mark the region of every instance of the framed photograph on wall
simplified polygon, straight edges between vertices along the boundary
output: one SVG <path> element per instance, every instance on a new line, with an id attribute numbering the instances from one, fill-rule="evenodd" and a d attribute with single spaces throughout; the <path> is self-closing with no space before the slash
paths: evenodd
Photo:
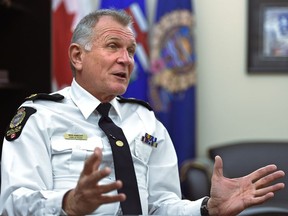
<path id="1" fill-rule="evenodd" d="M 288 0 L 247 0 L 248 4 L 248 56 L 248 72 L 250 73 L 275 72 L 288 73 Z"/>

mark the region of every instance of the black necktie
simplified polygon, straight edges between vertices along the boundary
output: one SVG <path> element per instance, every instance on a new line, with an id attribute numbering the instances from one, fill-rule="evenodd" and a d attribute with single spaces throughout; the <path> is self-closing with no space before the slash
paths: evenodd
<path id="1" fill-rule="evenodd" d="M 141 215 L 142 213 L 141 205 L 136 177 L 134 167 L 130 150 L 128 143 L 124 134 L 121 128 L 114 124 L 114 122 L 110 119 L 108 115 L 111 105 L 110 103 L 104 103 L 99 105 L 96 109 L 102 115 L 98 123 L 100 127 L 105 133 L 109 140 L 112 149 L 115 171 L 116 179 L 123 181 L 123 187 L 117 192 L 126 194 L 126 200 L 120 203 L 122 211 L 124 215 Z"/>

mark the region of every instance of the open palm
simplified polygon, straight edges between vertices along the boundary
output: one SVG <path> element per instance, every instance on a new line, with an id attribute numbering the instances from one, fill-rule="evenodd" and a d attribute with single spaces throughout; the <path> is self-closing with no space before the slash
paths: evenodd
<path id="1" fill-rule="evenodd" d="M 276 165 L 268 165 L 257 170 L 245 176 L 237 178 L 227 178 L 223 176 L 223 163 L 221 157 L 216 156 L 212 178 L 211 197 L 208 204 L 209 211 L 210 215 L 214 215 L 229 216 L 237 215 L 245 209 L 254 205 L 260 204 L 273 197 L 274 196 L 274 192 L 283 188 L 284 188 L 284 183 L 270 184 L 274 181 L 284 176 L 286 174 L 282 171 L 277 169 Z"/>

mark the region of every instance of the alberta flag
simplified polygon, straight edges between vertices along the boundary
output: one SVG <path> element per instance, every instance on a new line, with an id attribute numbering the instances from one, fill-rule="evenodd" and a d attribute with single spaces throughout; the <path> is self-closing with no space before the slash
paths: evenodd
<path id="1" fill-rule="evenodd" d="M 195 85 L 196 81 L 195 76 L 195 51 L 193 31 L 194 19 L 193 10 L 191 0 L 158 0 L 157 5 L 154 25 L 152 31 L 150 46 L 151 72 L 151 76 L 149 79 L 150 102 L 153 106 L 158 118 L 166 127 L 173 141 L 178 157 L 180 166 L 184 160 L 193 158 L 195 155 L 195 145 L 196 135 L 195 131 L 196 117 L 195 92 L 196 90 Z"/>
<path id="2" fill-rule="evenodd" d="M 147 101 L 148 99 L 147 94 L 148 96 L 147 89 L 147 81 L 149 65 L 148 48 L 148 24 L 145 6 L 145 0 L 127 0 L 123 1 L 107 0 L 102 0 L 99 8 L 108 8 L 123 9 L 133 17 L 134 25 L 133 24 L 134 29 L 133 30 L 136 36 L 137 46 L 135 57 L 135 65 L 134 70 L 131 77 L 130 83 L 126 92 L 123 96 L 126 97 L 132 97 L 140 99 Z"/>

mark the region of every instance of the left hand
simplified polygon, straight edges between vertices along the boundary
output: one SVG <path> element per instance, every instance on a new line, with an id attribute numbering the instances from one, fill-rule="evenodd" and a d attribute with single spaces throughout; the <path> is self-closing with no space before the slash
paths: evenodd
<path id="1" fill-rule="evenodd" d="M 220 156 L 216 156 L 215 161 L 212 178 L 211 197 L 208 203 L 209 214 L 212 216 L 214 215 L 229 216 L 237 215 L 245 209 L 252 206 L 263 203 L 274 196 L 274 192 L 284 188 L 284 183 L 270 184 L 274 181 L 280 178 L 284 177 L 285 173 L 281 170 L 277 170 L 276 165 L 268 165 L 264 167 L 260 168 L 253 172 L 243 177 L 235 178 L 230 179 L 223 176 L 223 164 L 222 160 Z"/>

